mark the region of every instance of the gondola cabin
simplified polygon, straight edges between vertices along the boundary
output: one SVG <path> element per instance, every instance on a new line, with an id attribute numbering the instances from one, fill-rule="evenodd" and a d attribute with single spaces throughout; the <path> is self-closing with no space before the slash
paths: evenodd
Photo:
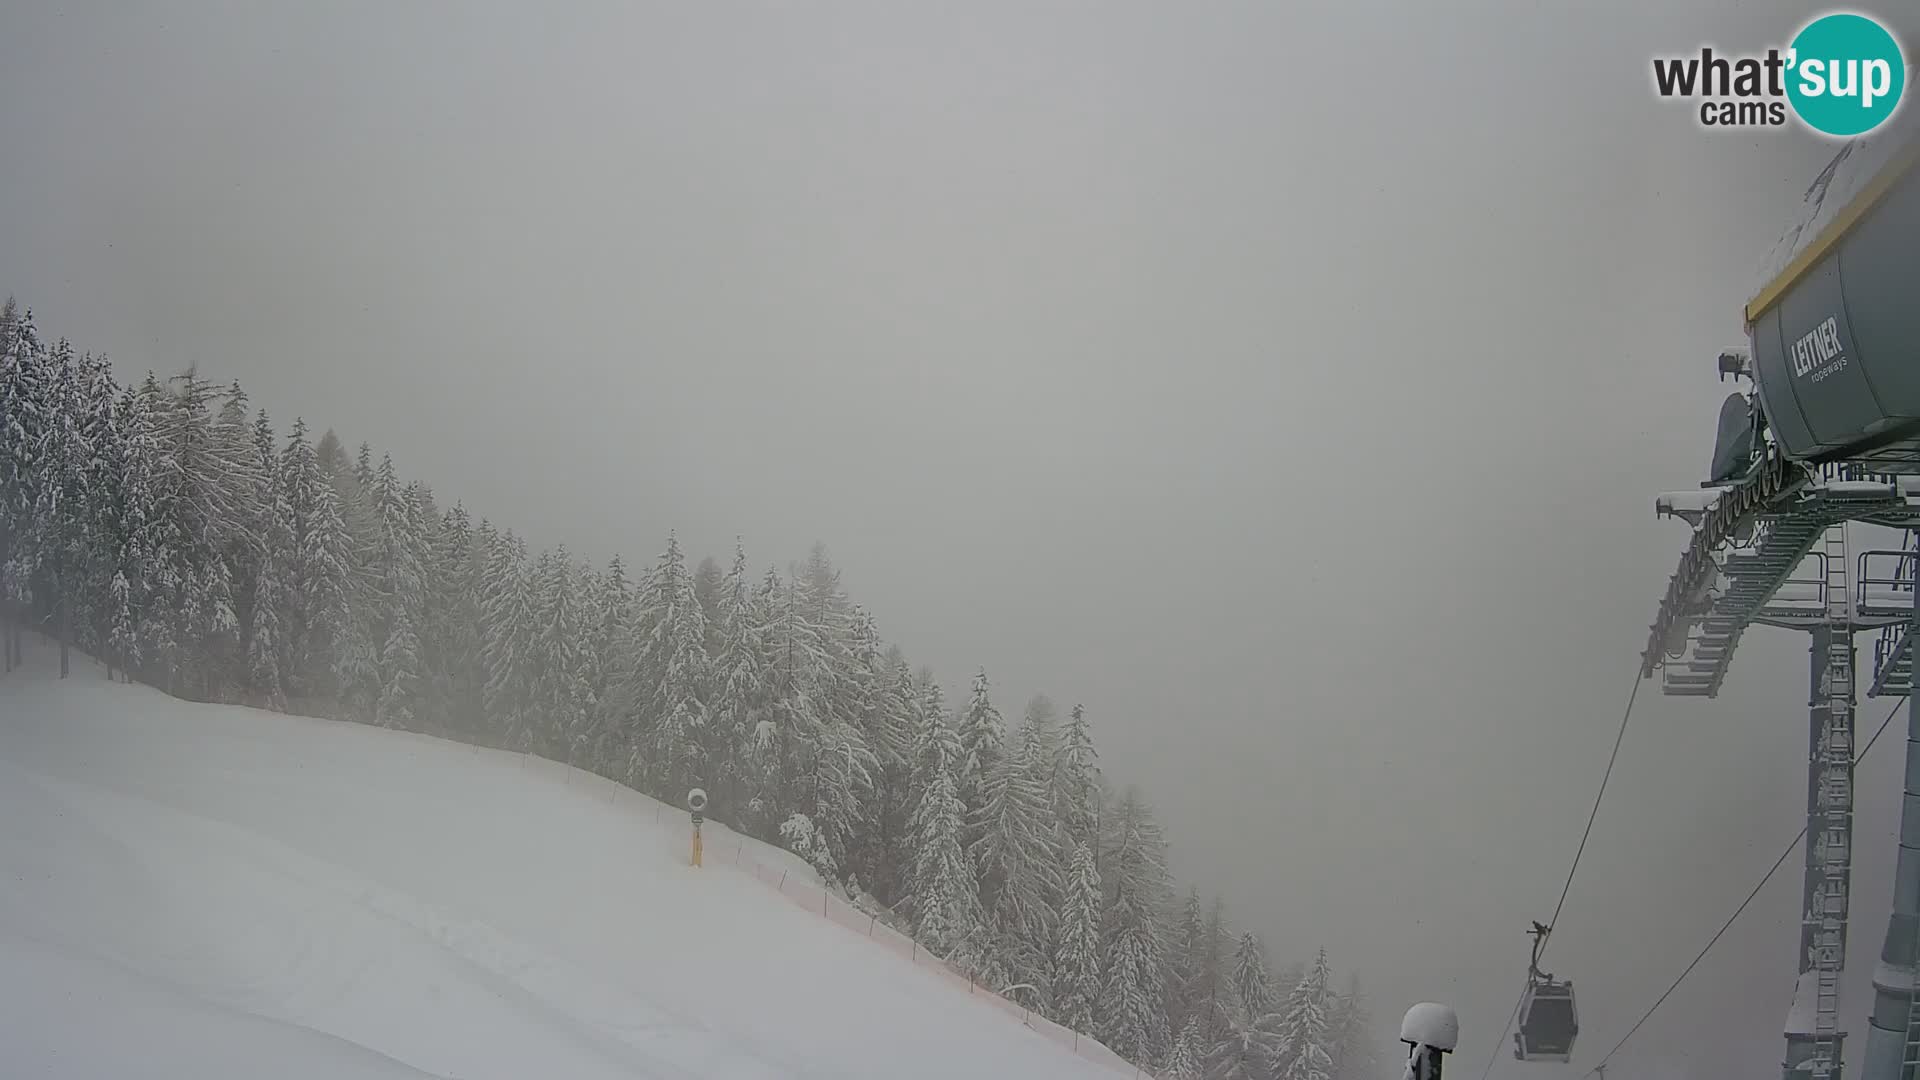
<path id="1" fill-rule="evenodd" d="M 1515 1057 L 1521 1061 L 1566 1063 L 1570 1061 L 1572 1048 L 1579 1029 L 1572 982 L 1547 979 L 1530 982 L 1522 999 L 1518 1017 L 1518 1029 L 1515 1033 Z"/>

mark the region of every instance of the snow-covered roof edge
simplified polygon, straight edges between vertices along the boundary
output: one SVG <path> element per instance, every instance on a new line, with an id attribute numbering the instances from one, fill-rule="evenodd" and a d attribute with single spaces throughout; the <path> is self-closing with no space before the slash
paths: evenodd
<path id="1" fill-rule="evenodd" d="M 1920 140 L 1920 108 L 1905 100 L 1884 127 L 1846 142 L 1809 187 L 1798 215 L 1763 260 L 1750 295 L 1758 297 L 1774 285 L 1804 251 L 1808 250 L 1887 166 Z M 1909 63 L 1906 84 L 1911 87 L 1920 69 Z"/>

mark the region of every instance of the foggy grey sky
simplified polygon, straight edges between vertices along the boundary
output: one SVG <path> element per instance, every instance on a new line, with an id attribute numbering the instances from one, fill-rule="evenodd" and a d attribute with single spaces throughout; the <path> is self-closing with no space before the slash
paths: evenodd
<path id="1" fill-rule="evenodd" d="M 886 634 L 957 689 L 982 664 L 1010 716 L 1035 691 L 1088 706 L 1110 774 L 1143 783 L 1165 819 L 1181 876 L 1216 891 L 1288 961 L 1325 944 L 1337 968 L 1358 969 L 1386 1023 L 1413 1001 L 1441 997 L 1461 1009 L 1464 1070 L 1481 1069 L 1526 967 L 1525 921 L 1551 914 L 1684 526 L 1654 521 L 1652 497 L 1703 476 L 1719 397 L 1711 359 L 1734 342 L 1755 269 L 1832 148 L 1800 134 L 1710 137 L 1647 88 L 1652 53 L 1780 44 L 1810 9 L 1783 1 L 1587 4 L 1463 4 L 599 5 L 23 4 L 0 18 L 0 288 L 33 307 L 44 331 L 111 354 L 125 375 L 198 363 L 214 379 L 241 378 L 259 405 L 392 452 L 404 473 L 541 543 L 650 561 L 673 528 L 694 553 L 726 554 L 737 532 L 762 566 L 824 542 Z M 1800 824 L 1805 641 L 1756 630 L 1718 702 L 1666 701 L 1648 686 L 1548 963 L 1582 990 L 1583 1051 L 1605 1050 L 1692 955 Z M 1776 1066 L 1794 967 L 1797 869 L 1791 864 L 1625 1060 L 1689 1061 L 1699 1076 Z M 1862 987 L 1884 926 L 1899 753 L 1884 746 L 1864 770 L 1853 972 Z"/>

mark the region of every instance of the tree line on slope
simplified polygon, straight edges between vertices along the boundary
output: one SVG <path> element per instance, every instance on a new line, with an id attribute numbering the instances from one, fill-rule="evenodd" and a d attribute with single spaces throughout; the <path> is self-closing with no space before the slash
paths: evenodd
<path id="1" fill-rule="evenodd" d="M 880 638 L 870 613 L 849 599 L 823 546 L 786 572 L 753 573 L 739 543 L 725 568 L 709 558 L 692 568 L 673 535 L 651 567 L 636 574 L 617 556 L 604 569 L 585 565 L 560 546 L 534 555 L 519 536 L 400 478 L 391 460 L 295 422 L 283 440 L 237 383 L 218 389 L 195 372 L 119 386 L 105 358 L 44 341 L 11 299 L 0 313 L 0 588 L 8 670 L 19 664 L 23 625 L 50 634 L 89 652 L 121 674 L 186 698 L 316 714 L 482 742 L 561 760 L 673 803 L 692 785 L 708 789 L 712 817 L 805 857 L 827 881 L 898 920 L 927 948 L 979 981 L 1171 1080 L 1363 1080 L 1371 1066 L 1364 999 L 1355 980 L 1336 991 L 1325 954 L 1273 980 L 1259 936 L 1229 930 L 1221 900 L 1177 899 L 1158 823 L 1137 789 L 1114 792 L 1102 776 L 1085 711 L 1034 698 L 1010 730 L 981 670 L 956 710 L 935 678 Z"/>

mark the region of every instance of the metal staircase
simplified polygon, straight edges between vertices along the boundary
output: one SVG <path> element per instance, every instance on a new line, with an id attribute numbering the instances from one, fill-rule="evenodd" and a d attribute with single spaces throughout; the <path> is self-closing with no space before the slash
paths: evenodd
<path id="1" fill-rule="evenodd" d="M 1670 696 L 1716 696 L 1734 652 L 1747 627 L 1754 622 L 1804 626 L 1824 622 L 1831 604 L 1832 578 L 1837 571 L 1841 583 L 1838 594 L 1843 607 L 1851 596 L 1845 585 L 1846 563 L 1825 566 L 1820 579 L 1806 582 L 1814 588 L 1813 604 L 1796 607 L 1777 598 L 1830 527 L 1832 521 L 1822 513 L 1773 516 L 1760 522 L 1747 546 L 1729 551 L 1720 564 L 1720 577 L 1727 582 L 1724 591 L 1712 598 L 1688 643 L 1685 666 L 1669 663 L 1662 667 L 1662 692 Z"/>
<path id="2" fill-rule="evenodd" d="M 1890 615 L 1901 607 L 1912 608 L 1916 577 L 1916 570 L 1920 570 L 1920 532 L 1909 531 L 1903 548 L 1898 551 L 1871 551 L 1860 554 L 1861 609 L 1884 608 Z M 1874 668 L 1868 695 L 1874 697 L 1908 695 L 1912 690 L 1914 665 L 1912 627 L 1905 618 L 1882 627 L 1875 643 Z"/>
<path id="3" fill-rule="evenodd" d="M 1883 629 L 1875 644 L 1875 665 L 1873 682 L 1868 696 L 1905 696 L 1910 693 L 1913 681 L 1913 665 L 1912 642 L 1907 626 L 1890 626 Z"/>
<path id="4" fill-rule="evenodd" d="M 1823 622 L 1831 604 L 1832 578 L 1837 568 L 1829 563 L 1818 582 L 1808 582 L 1816 588 L 1815 604 L 1794 611 L 1775 600 L 1830 525 L 1822 515 L 1810 514 L 1770 518 L 1760 524 L 1748 546 L 1728 552 L 1719 571 L 1728 584 L 1723 593 L 1713 598 L 1688 643 L 1685 667 L 1670 663 L 1662 666 L 1662 691 L 1669 696 L 1715 696 L 1740 639 L 1751 622 L 1791 622 L 1797 614 L 1805 622 Z M 1837 566 L 1840 577 L 1839 595 L 1843 606 L 1850 596 L 1845 586 L 1846 563 Z"/>

